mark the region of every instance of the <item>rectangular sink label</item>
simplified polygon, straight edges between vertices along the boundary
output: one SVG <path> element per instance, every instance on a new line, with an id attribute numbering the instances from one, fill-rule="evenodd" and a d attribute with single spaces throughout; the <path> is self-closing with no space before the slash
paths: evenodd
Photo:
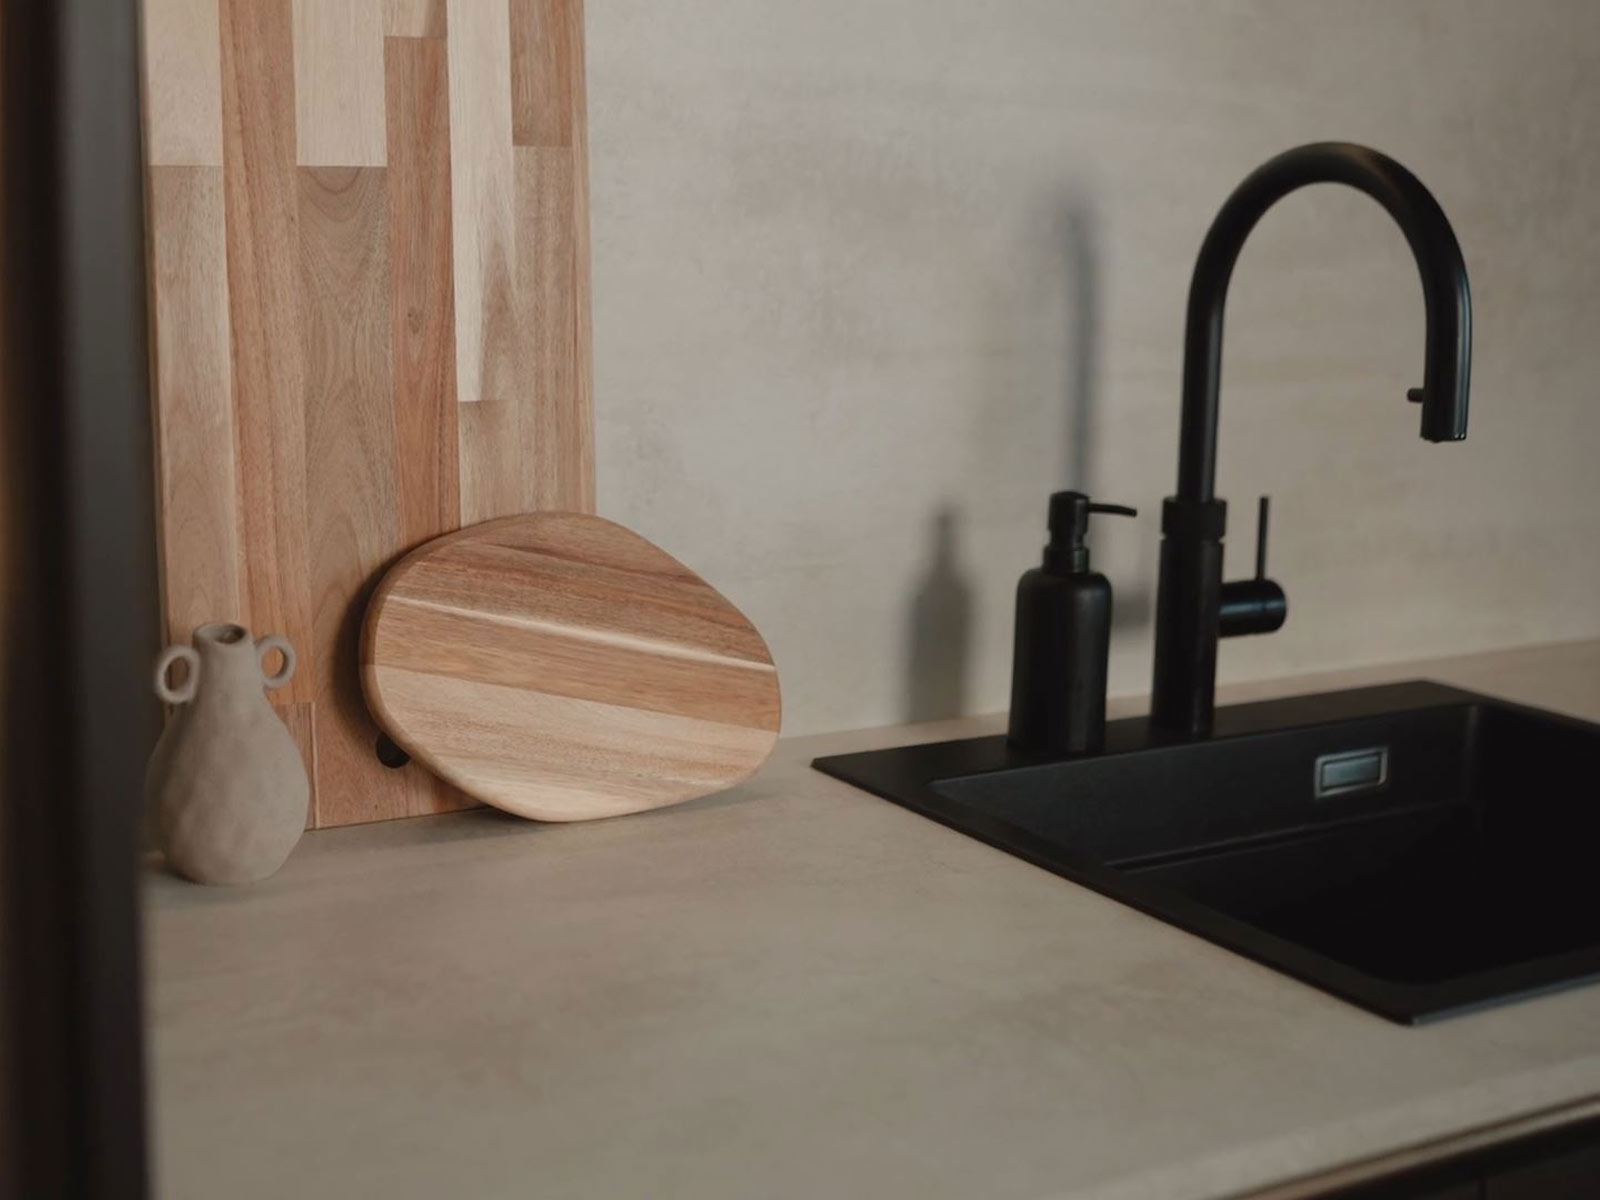
<path id="1" fill-rule="evenodd" d="M 1389 749 L 1385 746 L 1327 754 L 1316 758 L 1314 775 L 1316 799 L 1375 790 L 1387 782 Z"/>

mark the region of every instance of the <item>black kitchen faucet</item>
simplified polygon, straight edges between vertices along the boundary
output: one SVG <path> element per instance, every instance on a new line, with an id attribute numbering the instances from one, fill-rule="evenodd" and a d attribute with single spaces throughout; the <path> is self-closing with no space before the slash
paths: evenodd
<path id="1" fill-rule="evenodd" d="M 1287 613 L 1283 589 L 1265 577 L 1266 502 L 1261 503 L 1256 579 L 1222 582 L 1222 542 L 1226 525 L 1226 504 L 1214 496 L 1219 414 L 1219 377 L 1226 296 L 1232 270 L 1245 240 L 1265 211 L 1287 194 L 1311 183 L 1346 183 L 1376 199 L 1398 223 L 1409 242 L 1421 274 L 1427 312 L 1424 385 L 1407 393 L 1421 408 L 1421 437 L 1432 442 L 1458 441 L 1467 435 L 1471 310 L 1467 276 L 1456 236 L 1436 200 L 1408 169 L 1379 152 L 1353 144 L 1330 142 L 1302 146 L 1274 157 L 1249 175 L 1224 203 L 1201 246 L 1188 298 L 1177 494 L 1164 502 L 1151 715 L 1152 727 L 1169 736 L 1204 737 L 1212 730 L 1218 638 L 1278 629 Z"/>

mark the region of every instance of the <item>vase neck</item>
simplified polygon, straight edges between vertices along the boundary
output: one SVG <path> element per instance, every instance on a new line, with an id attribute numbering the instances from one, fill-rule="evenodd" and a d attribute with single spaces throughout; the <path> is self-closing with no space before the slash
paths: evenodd
<path id="1" fill-rule="evenodd" d="M 247 689 L 262 690 L 264 683 L 256 648 L 250 632 L 237 624 L 205 625 L 194 634 L 193 643 L 200 658 L 199 688 L 202 693 L 212 688 L 228 690 Z"/>

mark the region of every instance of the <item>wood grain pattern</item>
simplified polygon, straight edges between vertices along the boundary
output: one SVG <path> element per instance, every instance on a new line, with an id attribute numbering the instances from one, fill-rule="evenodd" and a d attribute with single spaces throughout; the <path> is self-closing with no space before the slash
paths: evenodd
<path id="1" fill-rule="evenodd" d="M 339 825 L 412 810 L 412 773 L 389 772 L 367 777 L 376 732 L 362 702 L 355 665 L 360 603 L 399 543 L 400 506 L 395 458 L 396 426 L 392 399 L 389 243 L 385 170 L 377 168 L 303 168 L 299 177 L 300 306 L 305 390 L 310 585 L 315 607 L 311 659 L 331 667 L 315 674 L 317 711 L 328 716 L 318 743 L 318 820 Z"/>
<path id="2" fill-rule="evenodd" d="M 582 40 L 581 13 L 575 0 L 510 0 L 513 139 L 518 146 L 571 147 L 573 132 L 574 40 Z"/>
<path id="3" fill-rule="evenodd" d="M 519 350 L 515 288 L 515 196 L 511 133 L 509 19 L 506 0 L 448 0 L 448 54 L 458 400 L 462 405 L 488 401 L 517 402 Z"/>
<path id="4" fill-rule="evenodd" d="M 516 814 L 543 820 L 579 820 L 635 812 L 722 790 L 755 772 L 775 745 L 780 719 L 779 681 L 765 642 L 736 608 L 683 564 L 637 535 L 600 517 L 547 512 L 489 522 L 441 538 L 410 555 L 386 575 L 368 611 L 362 642 L 363 683 L 369 703 L 392 738 L 429 767 L 473 796 Z"/>
<path id="5" fill-rule="evenodd" d="M 147 162 L 153 166 L 222 165 L 222 135 L 219 0 L 145 0 L 142 24 L 143 56 L 148 68 L 144 75 L 143 117 Z"/>
<path id="6" fill-rule="evenodd" d="M 541 510 L 590 511 L 594 506 L 593 419 L 587 392 L 578 388 L 575 262 L 577 249 L 571 148 L 519 147 L 516 151 L 519 246 L 517 287 L 527 310 L 524 326 L 531 355 L 523 380 L 530 390 L 522 408 L 534 425 L 523 441 L 533 447 L 530 478 L 534 488 L 531 507 Z"/>
<path id="7" fill-rule="evenodd" d="M 392 291 L 392 328 L 400 538 L 407 548 L 460 525 L 455 356 L 447 60 L 439 40 L 391 38 L 387 41 L 386 68 L 389 120 L 388 206 Z"/>
<path id="8" fill-rule="evenodd" d="M 222 0 L 224 163 L 230 327 L 237 457 L 247 468 L 239 471 L 239 551 L 249 623 L 258 632 L 279 632 L 297 646 L 309 645 L 311 631 L 304 451 L 305 432 L 298 310 L 297 188 L 294 161 L 293 44 L 289 0 Z M 300 671 L 277 695 L 280 703 L 311 701 L 314 690 L 310 673 Z"/>
<path id="9" fill-rule="evenodd" d="M 530 510 L 534 483 L 533 447 L 526 442 L 528 433 L 520 404 L 515 399 L 508 401 L 486 401 L 458 407 L 460 509 L 462 524 L 467 525 Z"/>
<path id="10" fill-rule="evenodd" d="M 384 12 L 382 0 L 293 0 L 294 52 L 293 70 L 296 107 L 296 162 L 303 166 L 383 166 L 386 161 L 384 66 Z"/>
<path id="11" fill-rule="evenodd" d="M 420 38 L 443 38 L 447 30 L 445 0 L 384 0 L 384 33 L 391 37 Z"/>
<path id="12" fill-rule="evenodd" d="M 567 0 L 566 18 L 573 32 L 567 43 L 571 58 L 571 78 L 568 102 L 571 110 L 574 250 L 573 301 L 575 324 L 575 344 L 572 404 L 577 411 L 586 415 L 592 441 L 593 412 L 591 262 L 588 187 L 588 157 L 583 0 Z M 593 455 L 592 449 L 585 464 L 592 475 L 586 490 L 588 501 L 581 509 L 586 512 L 594 510 Z"/>
<path id="13" fill-rule="evenodd" d="M 169 563 L 164 600 L 167 643 L 188 642 L 193 630 L 220 614 L 236 614 L 242 606 L 237 544 L 238 523 L 222 171 L 217 167 L 159 167 L 151 169 L 148 206 L 155 387 L 163 402 L 156 419 L 155 436 L 160 536 Z"/>
<path id="14" fill-rule="evenodd" d="M 469 520 L 547 505 L 591 509 L 593 485 L 581 96 L 561 94 L 581 85 L 581 13 L 563 5 L 567 32 L 513 69 L 514 22 L 506 0 L 142 0 L 151 295 L 164 613 L 175 641 L 206 620 L 232 620 L 292 639 L 303 662 L 291 686 L 273 694 L 313 767 L 312 823 L 326 825 L 446 810 L 471 801 L 418 764 L 391 772 L 373 754 L 376 731 L 360 697 L 357 632 L 372 580 L 408 550 Z M 515 147 L 513 85 L 570 112 L 571 147 Z"/>

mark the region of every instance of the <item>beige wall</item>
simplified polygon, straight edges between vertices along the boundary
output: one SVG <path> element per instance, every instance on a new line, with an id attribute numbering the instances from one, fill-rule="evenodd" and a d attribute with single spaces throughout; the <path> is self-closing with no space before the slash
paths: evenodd
<path id="1" fill-rule="evenodd" d="M 723 588 L 766 632 L 784 676 L 787 733 L 1006 706 L 1014 581 L 1038 556 L 1048 492 L 1072 484 L 1142 509 L 1138 522 L 1105 521 L 1094 548 L 1120 593 L 1111 689 L 1124 694 L 1147 688 L 1159 502 L 1174 486 L 1183 297 L 1199 239 L 1230 187 L 1274 151 L 1330 137 L 1370 143 L 1413 167 L 1452 216 L 1472 275 L 1476 323 L 1471 439 L 1454 447 L 1423 444 L 1404 389 L 1420 384 L 1423 308 L 1404 239 L 1370 199 L 1330 186 L 1297 194 L 1268 216 L 1242 257 L 1229 307 L 1219 491 L 1233 504 L 1231 575 L 1248 571 L 1256 494 L 1275 497 L 1273 571 L 1290 592 L 1291 620 L 1279 635 L 1224 644 L 1221 674 L 1230 679 L 1600 634 L 1600 3 L 1589 0 L 1098 0 L 591 0 L 588 7 L 600 509 L 662 543 Z"/>

